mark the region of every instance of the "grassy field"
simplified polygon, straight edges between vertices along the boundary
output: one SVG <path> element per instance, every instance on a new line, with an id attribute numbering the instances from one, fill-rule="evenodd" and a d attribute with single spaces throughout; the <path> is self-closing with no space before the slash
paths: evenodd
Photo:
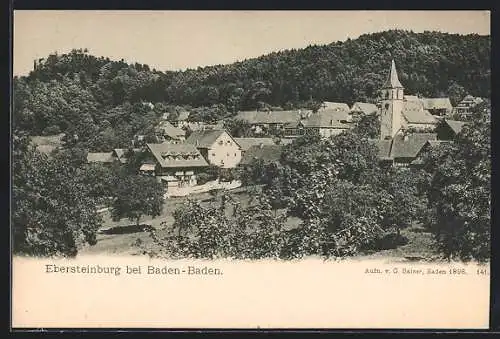
<path id="1" fill-rule="evenodd" d="M 82 248 L 79 254 L 134 255 L 148 255 L 142 249 L 146 248 L 154 251 L 157 246 L 146 231 L 137 228 L 135 224 L 127 219 L 123 219 L 117 222 L 112 220 L 108 211 L 103 212 L 104 221 L 103 226 L 97 237 L 98 241 L 96 245 Z M 382 259 L 412 261 L 435 261 L 438 257 L 434 250 L 435 246 L 432 239 L 432 235 L 419 225 L 415 225 L 403 230 L 401 235 L 408 239 L 407 243 L 395 248 L 369 253 L 360 254 L 356 258 L 361 260 L 368 259 Z M 162 215 L 153 219 L 145 216 L 141 221 L 141 225 L 149 225 L 155 228 L 158 236 L 167 235 L 171 229 L 174 222 L 173 212 L 186 201 L 187 197 L 166 198 Z M 235 190 L 239 193 L 231 193 L 240 201 L 242 209 L 248 206 L 251 201 L 250 195 L 242 190 Z M 202 193 L 190 197 L 201 201 L 204 206 L 216 204 L 213 196 L 209 193 Z M 287 219 L 286 228 L 290 229 L 299 227 L 301 220 L 297 218 L 291 217 Z"/>

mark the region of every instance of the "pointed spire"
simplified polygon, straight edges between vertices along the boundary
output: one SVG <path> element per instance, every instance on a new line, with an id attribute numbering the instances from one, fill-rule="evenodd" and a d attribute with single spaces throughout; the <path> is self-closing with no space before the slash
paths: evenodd
<path id="1" fill-rule="evenodd" d="M 384 88 L 403 88 L 403 87 L 398 78 L 397 72 L 394 60 L 392 60 L 390 73 L 388 78 L 383 87 Z"/>

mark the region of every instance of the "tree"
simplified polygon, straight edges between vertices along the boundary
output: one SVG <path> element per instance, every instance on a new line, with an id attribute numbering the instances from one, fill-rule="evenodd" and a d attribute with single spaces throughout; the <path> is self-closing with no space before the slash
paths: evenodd
<path id="1" fill-rule="evenodd" d="M 124 175 L 119 179 L 115 194 L 115 198 L 113 203 L 111 212 L 114 220 L 118 220 L 125 217 L 132 221 L 135 220 L 138 227 L 140 219 L 143 215 L 147 215 L 153 218 L 160 215 L 163 209 L 164 197 L 164 191 L 162 185 L 157 182 L 155 178 L 138 175 Z"/>
<path id="2" fill-rule="evenodd" d="M 80 180 L 80 172 L 78 167 L 71 163 L 70 158 L 56 157 L 49 160 L 46 155 L 39 153 L 34 146 L 30 144 L 28 138 L 16 131 L 13 138 L 13 213 L 12 217 L 13 237 L 13 253 L 37 256 L 76 256 L 80 246 L 86 243 L 92 245 L 96 244 L 96 232 L 102 222 L 101 216 L 96 213 L 95 200 L 88 193 L 88 188 Z"/>
<path id="3" fill-rule="evenodd" d="M 228 119 L 224 120 L 224 128 L 234 137 L 240 138 L 245 137 L 251 137 L 253 136 L 253 132 L 250 124 L 246 121 L 241 119 L 237 119 L 233 118 L 234 119 Z"/>
<path id="4" fill-rule="evenodd" d="M 379 118 L 375 113 L 370 115 L 363 115 L 353 128 L 353 132 L 363 138 L 376 139 L 380 137 L 380 122 Z"/>
<path id="5" fill-rule="evenodd" d="M 475 259 L 481 261 L 490 260 L 491 225 L 491 163 L 490 124 L 489 119 L 483 118 L 472 122 L 464 127 L 454 143 L 441 145 L 429 151 L 424 157 L 424 163 L 423 170 L 427 172 L 429 179 L 427 187 L 427 196 L 429 203 L 429 207 L 434 209 L 435 218 L 431 227 L 440 250 L 448 260 L 458 258 L 464 260 Z"/>

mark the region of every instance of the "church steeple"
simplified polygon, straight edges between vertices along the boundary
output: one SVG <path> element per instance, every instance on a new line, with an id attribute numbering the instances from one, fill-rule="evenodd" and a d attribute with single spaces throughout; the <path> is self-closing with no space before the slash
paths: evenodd
<path id="1" fill-rule="evenodd" d="M 392 60 L 390 73 L 383 87 L 381 87 L 386 89 L 390 88 L 403 88 L 403 87 L 398 78 L 395 62 L 396 61 Z"/>
<path id="2" fill-rule="evenodd" d="M 392 138 L 400 131 L 403 123 L 402 114 L 404 106 L 404 89 L 398 78 L 397 72 L 394 60 L 392 60 L 391 67 L 387 80 L 381 88 L 381 106 L 380 117 L 381 119 L 380 134 L 381 139 Z"/>

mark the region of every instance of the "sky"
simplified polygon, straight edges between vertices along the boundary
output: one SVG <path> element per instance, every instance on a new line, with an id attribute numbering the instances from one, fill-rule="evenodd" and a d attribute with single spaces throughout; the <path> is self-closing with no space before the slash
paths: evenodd
<path id="1" fill-rule="evenodd" d="M 393 29 L 404 29 L 416 32 L 435 31 L 464 34 L 476 33 L 482 35 L 490 35 L 490 11 L 484 11 L 109 11 L 89 11 L 15 10 L 13 25 L 13 75 L 26 75 L 33 69 L 33 60 L 45 57 L 54 52 L 62 54 L 76 48 L 87 48 L 92 55 L 108 57 L 114 60 L 124 59 L 129 63 L 138 62 L 162 71 L 195 68 L 210 65 L 231 63 L 285 49 L 302 48 L 312 44 L 320 45 L 355 38 L 362 34 Z"/>

